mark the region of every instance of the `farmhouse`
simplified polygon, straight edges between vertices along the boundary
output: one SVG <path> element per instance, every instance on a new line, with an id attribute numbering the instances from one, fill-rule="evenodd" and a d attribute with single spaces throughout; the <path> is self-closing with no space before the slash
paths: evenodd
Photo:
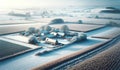
<path id="1" fill-rule="evenodd" d="M 57 45 L 58 43 L 58 41 L 50 38 L 46 38 L 45 42 L 53 45 Z"/>

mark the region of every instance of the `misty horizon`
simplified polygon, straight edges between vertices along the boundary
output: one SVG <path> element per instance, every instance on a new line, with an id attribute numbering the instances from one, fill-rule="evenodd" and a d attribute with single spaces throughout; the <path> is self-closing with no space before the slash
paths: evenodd
<path id="1" fill-rule="evenodd" d="M 97 7 L 102 6 L 112 6 L 115 7 L 113 6 L 117 7 L 118 7 L 118 6 L 120 3 L 120 1 L 118 0 L 99 0 L 101 1 L 95 0 L 90 1 L 92 0 L 86 0 L 82 1 L 78 0 L 43 0 L 45 1 L 39 0 L 28 0 L 30 1 L 26 0 L 2 0 L 4 1 L 0 1 L 0 8 L 3 9 L 18 8 L 47 8 L 62 7 L 75 6 L 79 6 L 77 7 L 82 6 L 80 7 L 85 6 L 92 6 L 90 7 L 95 6 L 99 6 Z"/>

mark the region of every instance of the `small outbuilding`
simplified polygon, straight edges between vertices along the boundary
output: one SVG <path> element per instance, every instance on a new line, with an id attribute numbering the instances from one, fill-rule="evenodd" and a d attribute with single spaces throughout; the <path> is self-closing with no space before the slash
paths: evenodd
<path id="1" fill-rule="evenodd" d="M 58 41 L 50 38 L 46 38 L 45 42 L 53 45 L 57 45 L 58 43 Z"/>

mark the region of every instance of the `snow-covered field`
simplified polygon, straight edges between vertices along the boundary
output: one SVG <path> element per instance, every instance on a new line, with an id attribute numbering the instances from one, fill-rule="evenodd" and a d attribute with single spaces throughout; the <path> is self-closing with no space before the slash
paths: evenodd
<path id="1" fill-rule="evenodd" d="M 83 23 L 92 24 L 106 24 L 111 23 L 116 25 L 116 24 L 120 26 L 120 14 L 110 13 L 103 13 L 97 12 L 101 10 L 101 7 L 100 9 L 98 8 L 83 8 L 75 7 L 69 8 L 69 7 L 67 8 L 51 8 L 47 9 L 43 8 L 42 9 L 38 8 L 34 9 L 36 8 L 21 9 L 3 10 L 0 9 L 0 34 L 7 33 L 15 32 L 20 31 L 26 30 L 28 27 L 32 27 L 36 26 L 36 27 L 49 24 L 53 19 L 59 18 L 63 19 L 66 24 L 66 22 L 69 23 L 76 23 L 79 21 L 77 20 L 82 20 Z M 27 17 L 24 15 L 28 13 L 30 13 L 30 15 L 31 16 Z M 15 12 L 11 15 L 9 13 L 11 12 Z M 9 25 L 11 24 L 16 24 L 14 25 Z M 102 11 L 104 9 L 103 7 Z"/>
<path id="2" fill-rule="evenodd" d="M 86 48 L 99 43 L 106 41 L 107 40 L 102 40 L 88 37 L 88 39 L 86 41 L 78 43 L 76 43 L 67 47 L 61 49 L 56 51 L 54 51 L 48 54 L 41 56 L 35 56 L 36 53 L 44 49 L 41 49 L 28 53 L 25 54 L 20 56 L 14 57 L 16 58 L 9 59 L 6 61 L 2 61 L 4 62 L 0 63 L 1 67 L 0 69 L 8 70 L 6 69 L 10 68 L 8 69 L 12 70 L 13 68 L 19 70 L 22 68 L 20 67 L 24 67 L 21 69 L 27 70 L 25 69 L 30 69 L 37 66 L 44 64 L 45 64 L 56 59 L 61 58 L 68 55 L 78 51 Z M 95 32 L 99 33 L 99 32 L 95 30 Z M 104 31 L 107 30 L 109 29 L 104 29 Z M 101 32 L 102 32 L 101 28 L 100 31 Z M 110 30 L 112 28 L 111 26 Z M 90 34 L 90 33 L 91 32 L 87 33 Z M 14 40 L 13 42 L 15 42 Z"/>
<path id="3" fill-rule="evenodd" d="M 66 8 L 48 8 L 50 9 L 44 8 L 35 8 L 21 9 L 3 10 L 5 11 L 0 10 L 0 22 L 1 20 L 0 24 L 4 24 L 7 23 L 8 25 L 8 21 L 10 23 L 21 23 L 32 22 L 30 21 L 35 22 L 45 22 L 49 23 L 52 19 L 59 18 L 61 18 L 65 20 L 65 22 L 78 22 L 76 21 L 81 20 L 85 23 L 91 23 L 104 24 L 109 22 L 112 21 L 120 24 L 120 13 L 100 13 L 100 11 L 104 10 L 108 10 L 103 7 L 104 8 L 95 7 L 97 8 L 93 7 L 95 8 L 88 8 L 72 7 L 73 8 L 68 7 Z M 27 16 L 28 12 L 30 16 L 29 17 Z M 9 13 L 13 12 L 11 16 Z M 22 22 L 19 22 L 20 21 Z"/>
<path id="4" fill-rule="evenodd" d="M 22 11 L 25 13 L 16 12 L 16 11 L 16 9 L 14 10 L 0 11 L 0 34 L 4 34 L 9 33 L 21 31 L 28 29 L 30 27 L 34 27 L 38 28 L 49 23 L 50 23 L 50 21 L 56 18 L 62 18 L 65 22 L 72 23 L 78 22 L 78 20 L 82 20 L 83 23 L 96 24 L 106 24 L 111 21 L 116 23 L 120 24 L 120 14 L 106 13 L 102 13 L 94 11 L 93 12 L 94 8 L 80 9 L 82 8 L 77 7 L 75 8 L 63 8 L 45 9 L 37 9 L 39 8 L 33 9 L 17 9 L 17 12 L 18 11 Z M 55 52 L 50 53 L 43 56 L 35 56 L 35 54 L 44 49 L 41 49 L 27 53 L 23 55 L 4 61 L 1 63 L 0 64 L 1 67 L 0 68 L 2 70 L 9 70 L 7 69 L 13 70 L 13 68 L 19 70 L 20 70 L 22 66 L 24 70 L 29 69 L 30 69 L 39 65 L 39 64 L 41 65 L 47 63 L 56 59 L 56 58 L 60 58 L 65 56 L 69 54 L 71 54 L 75 52 L 85 48 L 88 47 L 92 46 L 92 45 L 100 43 L 106 40 L 101 39 L 93 38 L 91 38 L 92 35 L 100 33 L 108 30 L 113 28 L 111 27 L 106 27 L 98 30 L 87 32 L 88 38 L 88 40 L 84 42 L 76 43 L 70 46 L 59 50 Z M 16 13 L 14 14 L 10 15 L 8 14 L 12 11 L 13 11 Z M 30 15 L 31 16 L 27 17 L 25 16 L 29 11 Z M 18 42 L 12 41 L 13 42 L 17 43 Z M 19 43 L 19 44 L 23 44 L 24 45 L 23 43 Z M 16 37 L 19 38 L 19 36 Z M 23 23 L 25 24 L 20 24 Z M 11 24 L 13 25 L 8 25 Z M 23 37 L 20 39 L 21 40 Z M 26 42 L 25 39 L 24 41 Z M 14 22 L 14 26 L 13 24 Z M 27 46 L 29 46 L 28 44 Z M 29 23 L 31 24 L 28 24 Z"/>

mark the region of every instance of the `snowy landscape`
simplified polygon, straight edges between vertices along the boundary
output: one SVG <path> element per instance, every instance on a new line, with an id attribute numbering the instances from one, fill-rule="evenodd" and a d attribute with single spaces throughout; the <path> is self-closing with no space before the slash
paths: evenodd
<path id="1" fill-rule="evenodd" d="M 118 0 L 114 0 L 117 2 L 115 3 L 111 0 L 100 0 L 102 1 L 93 0 L 94 2 L 90 0 L 78 1 L 80 0 L 63 0 L 59 1 L 51 0 L 52 1 L 44 0 L 45 1 L 37 0 L 30 0 L 30 3 L 26 0 L 21 0 L 15 1 L 17 0 L 8 1 L 10 0 L 6 0 L 4 1 L 0 1 L 0 70 L 111 70 L 109 69 L 115 70 L 119 70 L 120 60 L 119 55 L 120 55 L 119 51 L 120 47 L 119 48 L 120 42 L 120 9 L 119 5 L 120 1 Z"/>
<path id="2" fill-rule="evenodd" d="M 71 7 L 73 8 L 69 7 L 65 7 L 67 8 L 48 8 L 50 9 L 44 8 L 36 8 L 20 9 L 15 9 L 0 11 L 1 12 L 0 14 L 1 16 L 0 17 L 3 19 L 0 19 L 1 23 L 0 21 L 0 24 L 4 24 L 9 22 L 13 23 L 17 22 L 15 23 L 20 23 L 24 22 L 22 23 L 29 22 L 27 23 L 34 22 L 47 22 L 47 23 L 51 21 L 51 20 L 56 18 L 60 18 L 67 22 L 77 22 L 78 20 L 82 20 L 82 22 L 87 23 L 91 23 L 106 24 L 110 22 L 114 22 L 118 24 L 120 24 L 119 22 L 120 20 L 120 10 L 119 8 L 109 7 L 99 7 L 87 8 Z M 106 11 L 110 11 L 113 10 L 113 12 L 103 12 Z M 118 11 L 117 13 L 115 12 Z M 72 21 L 69 21 L 70 20 Z"/>

